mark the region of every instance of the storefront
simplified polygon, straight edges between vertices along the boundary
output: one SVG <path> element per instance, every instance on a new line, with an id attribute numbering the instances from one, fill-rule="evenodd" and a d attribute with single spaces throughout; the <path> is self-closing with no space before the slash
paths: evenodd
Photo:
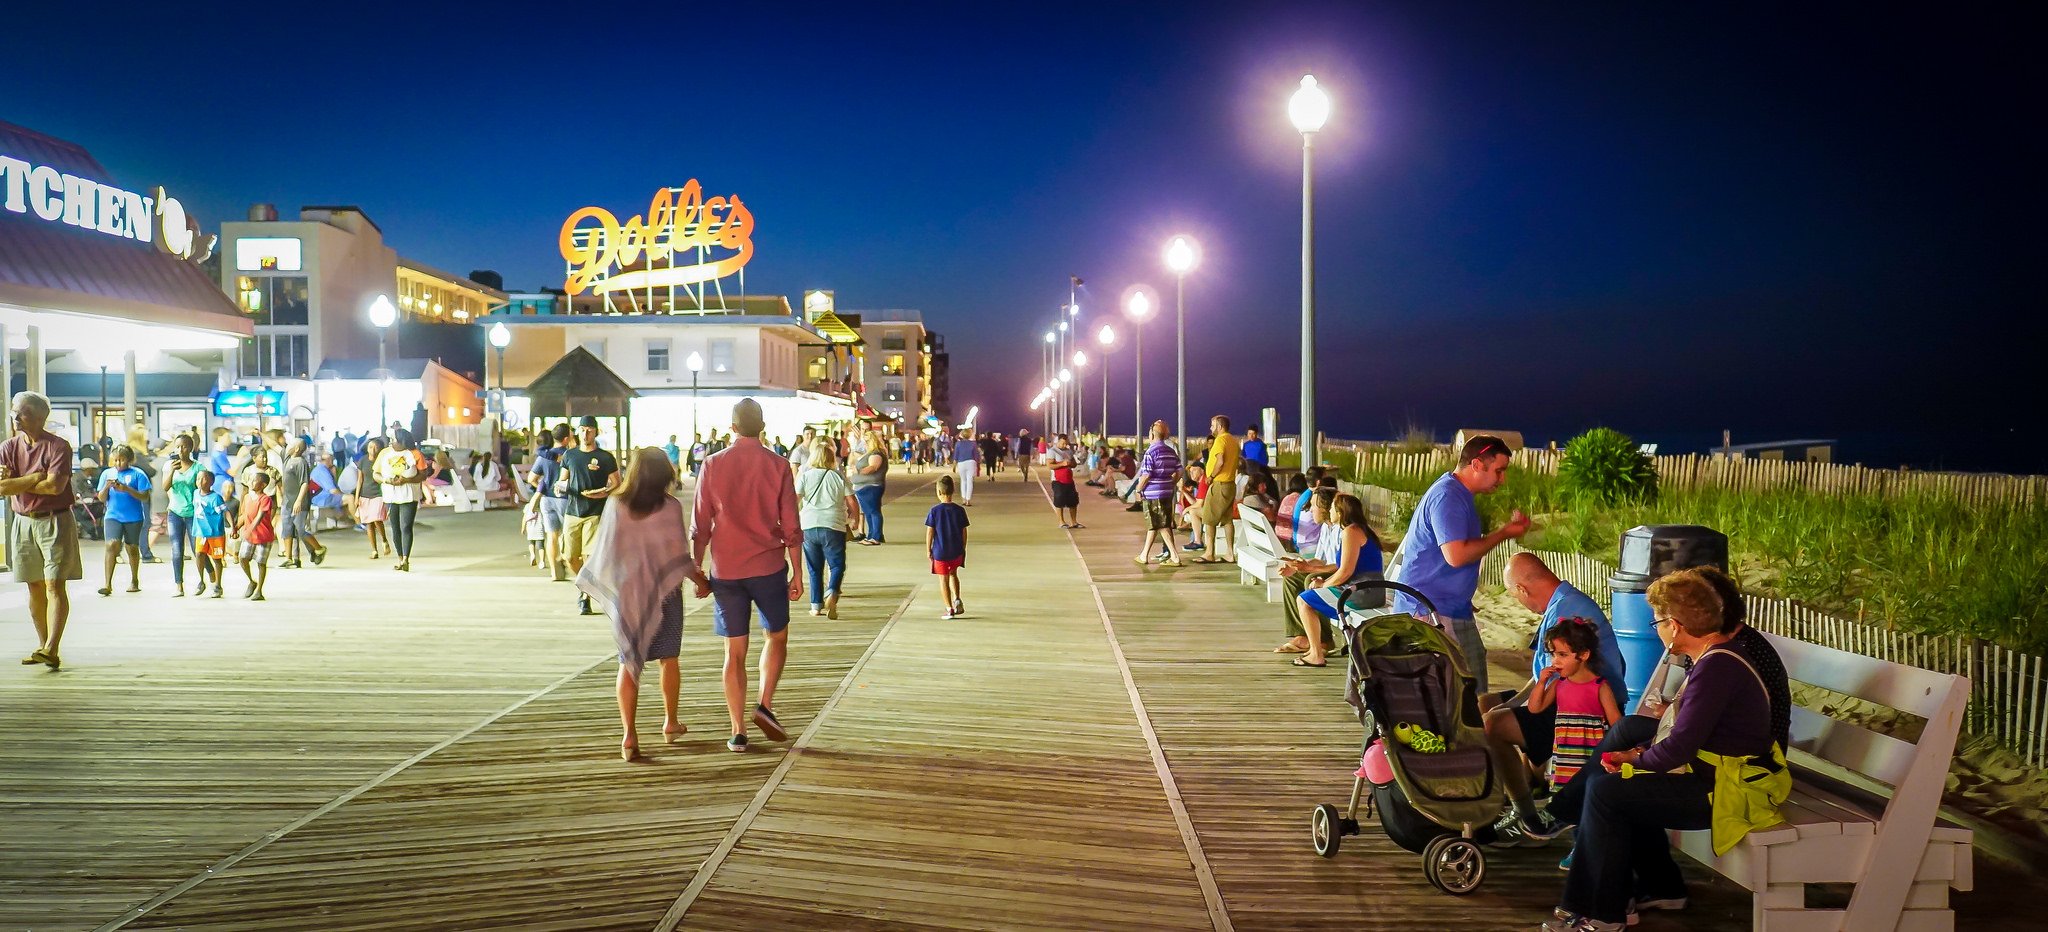
<path id="1" fill-rule="evenodd" d="M 212 399 L 233 369 L 234 355 L 253 329 L 204 268 L 214 241 L 162 185 L 145 194 L 119 185 L 83 147 L 0 121 L 0 346 L 0 381 L 11 393 L 32 388 L 52 398 L 52 430 L 77 444 L 103 437 L 122 439 L 138 424 L 154 441 L 185 429 L 210 426 Z"/>

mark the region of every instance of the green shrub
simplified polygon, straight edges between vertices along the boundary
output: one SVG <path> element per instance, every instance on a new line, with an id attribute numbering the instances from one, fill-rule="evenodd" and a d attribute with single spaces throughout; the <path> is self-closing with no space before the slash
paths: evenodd
<path id="1" fill-rule="evenodd" d="M 1637 444 L 1623 433 L 1606 428 L 1594 428 L 1570 441 L 1566 446 L 1558 470 L 1558 491 L 1566 502 L 1606 505 L 1655 501 L 1657 492 L 1657 476 L 1650 458 L 1639 451 Z"/>

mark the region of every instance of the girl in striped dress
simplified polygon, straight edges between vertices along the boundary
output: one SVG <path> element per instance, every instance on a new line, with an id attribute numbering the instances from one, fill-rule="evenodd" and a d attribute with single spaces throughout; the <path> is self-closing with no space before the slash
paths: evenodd
<path id="1" fill-rule="evenodd" d="M 1563 787 L 1580 768 L 1587 765 L 1610 725 L 1620 720 L 1622 714 L 1613 688 L 1594 673 L 1593 657 L 1598 648 L 1598 632 L 1588 620 L 1567 617 L 1557 622 L 1545 633 L 1552 659 L 1550 667 L 1544 671 L 1526 707 L 1534 714 L 1556 706 L 1553 746 L 1547 777 L 1553 790 Z"/>

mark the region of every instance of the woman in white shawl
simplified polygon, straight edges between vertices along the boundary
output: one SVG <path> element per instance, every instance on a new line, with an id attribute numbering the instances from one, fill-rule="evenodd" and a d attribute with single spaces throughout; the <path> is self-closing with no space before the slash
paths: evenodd
<path id="1" fill-rule="evenodd" d="M 640 673 L 648 659 L 659 662 L 666 743 L 676 744 L 687 729 L 678 721 L 679 667 L 683 611 L 681 586 L 685 578 L 694 582 L 700 598 L 709 590 L 709 581 L 691 559 L 682 504 L 669 494 L 675 483 L 675 470 L 662 449 L 649 447 L 635 450 L 624 477 L 601 518 L 593 547 L 575 583 L 612 622 L 621 666 L 615 686 L 624 730 L 620 753 L 627 762 L 639 759 L 636 719 Z"/>

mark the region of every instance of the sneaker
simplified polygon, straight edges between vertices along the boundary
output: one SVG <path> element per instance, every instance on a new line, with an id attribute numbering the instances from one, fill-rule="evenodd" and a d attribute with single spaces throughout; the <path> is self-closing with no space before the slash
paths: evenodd
<path id="1" fill-rule="evenodd" d="M 583 595 L 578 598 L 579 615 L 593 615 L 597 613 L 593 609 L 590 599 L 588 595 Z"/>
<path id="2" fill-rule="evenodd" d="M 746 734 L 735 734 L 727 741 L 726 746 L 727 750 L 734 752 L 743 752 L 747 750 L 748 740 Z"/>
<path id="3" fill-rule="evenodd" d="M 1568 873 L 1571 869 L 1575 849 L 1565 856 L 1558 864 L 1559 871 Z"/>
<path id="4" fill-rule="evenodd" d="M 941 620 L 951 620 L 958 616 L 949 608 L 942 611 L 942 614 L 939 616 Z"/>
<path id="5" fill-rule="evenodd" d="M 1622 932 L 1625 928 L 1624 923 L 1603 922 L 1580 916 L 1574 916 L 1559 909 L 1555 918 L 1541 926 L 1542 932 Z"/>
<path id="6" fill-rule="evenodd" d="M 782 727 L 772 711 L 766 707 L 757 704 L 752 714 L 752 719 L 755 725 L 763 730 L 764 734 L 770 741 L 781 742 L 787 740 L 786 730 Z"/>
<path id="7" fill-rule="evenodd" d="M 1195 542 L 1190 542 L 1183 545 L 1182 549 L 1186 551 L 1198 551 L 1204 549 L 1202 544 Z"/>
<path id="8" fill-rule="evenodd" d="M 1530 812 L 1522 814 L 1519 820 L 1520 833 L 1530 839 L 1541 842 L 1548 842 L 1571 830 L 1573 826 L 1550 815 L 1545 809 L 1533 808 Z"/>
<path id="9" fill-rule="evenodd" d="M 1493 847 L 1502 848 L 1519 847 L 1523 837 L 1520 815 L 1512 805 L 1492 824 L 1493 839 L 1486 843 Z"/>
<path id="10" fill-rule="evenodd" d="M 211 591 L 211 597 L 215 599 L 219 599 L 223 598 L 223 588 L 219 585 L 215 585 Z"/>
<path id="11" fill-rule="evenodd" d="M 951 608 L 953 613 L 957 616 L 964 615 L 964 604 L 961 600 L 957 599 L 953 601 Z"/>
<path id="12" fill-rule="evenodd" d="M 1658 897 L 1653 896 L 1639 897 L 1633 900 L 1631 906 L 1631 911 L 1661 910 L 1666 911 L 1681 911 L 1686 909 L 1690 903 L 1687 896 L 1681 894 L 1676 896 Z"/>

